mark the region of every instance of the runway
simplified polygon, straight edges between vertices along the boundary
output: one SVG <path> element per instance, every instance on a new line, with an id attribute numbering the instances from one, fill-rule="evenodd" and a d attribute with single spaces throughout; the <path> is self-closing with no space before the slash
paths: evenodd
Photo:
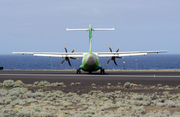
<path id="1" fill-rule="evenodd" d="M 175 86 L 180 85 L 180 72 L 168 72 L 150 71 L 146 71 L 148 72 L 142 71 L 132 71 L 134 72 L 128 71 L 106 71 L 106 73 L 105 74 L 101 74 L 98 72 L 97 72 L 90 74 L 86 72 L 82 72 L 82 74 L 76 74 L 76 71 L 0 71 L 0 82 L 2 82 L 5 80 L 11 79 L 15 81 L 17 80 L 21 80 L 22 81 L 26 84 L 31 84 L 35 82 L 35 81 L 39 81 L 46 80 L 50 82 L 64 82 L 65 84 L 69 84 L 73 82 L 81 82 L 81 85 L 91 85 L 92 83 L 96 83 L 94 84 L 101 86 L 107 85 L 107 83 L 111 83 L 113 85 L 117 85 L 119 81 L 122 84 L 126 83 L 124 82 L 129 82 L 137 84 L 148 85 L 155 85 L 160 84 L 164 85 Z"/>

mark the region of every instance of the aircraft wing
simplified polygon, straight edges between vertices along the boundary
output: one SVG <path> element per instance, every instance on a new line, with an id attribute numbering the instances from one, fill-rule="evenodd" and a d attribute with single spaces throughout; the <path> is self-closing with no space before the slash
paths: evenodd
<path id="1" fill-rule="evenodd" d="M 147 55 L 149 53 L 163 53 L 168 51 L 140 51 L 138 52 L 96 52 L 95 54 L 100 57 L 108 57 L 117 56 L 121 57 L 128 56 L 143 55 Z"/>
<path id="2" fill-rule="evenodd" d="M 82 56 L 88 53 L 85 53 L 81 52 L 75 53 L 65 53 L 51 52 L 13 52 L 13 54 L 20 54 L 24 55 L 28 54 L 36 56 L 41 56 L 56 57 L 84 57 Z"/>
<path id="3" fill-rule="evenodd" d="M 13 52 L 13 54 L 20 54 L 24 55 L 28 54 L 36 56 L 41 56 L 56 57 L 82 57 L 90 52 L 79 52 L 75 53 L 77 52 L 71 53 L 66 53 L 50 52 Z M 149 53 L 163 53 L 168 51 L 140 51 L 138 52 L 95 52 L 93 53 L 100 57 L 108 57 L 117 56 L 121 57 L 128 56 L 145 55 L 147 55 Z"/>

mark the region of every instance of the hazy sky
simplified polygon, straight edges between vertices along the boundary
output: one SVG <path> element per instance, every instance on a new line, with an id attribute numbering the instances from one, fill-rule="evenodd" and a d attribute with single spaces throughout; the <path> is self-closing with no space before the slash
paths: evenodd
<path id="1" fill-rule="evenodd" d="M 90 23 L 93 28 L 115 28 L 115 31 L 99 31 L 93 32 L 92 44 L 94 52 L 104 51 L 102 52 L 109 51 L 108 46 L 110 46 L 115 52 L 119 46 L 121 51 L 143 51 L 164 50 L 168 50 L 168 54 L 180 54 L 180 0 L 87 0 L 17 0 L 0 0 L 0 54 L 10 54 L 13 52 L 52 52 L 64 52 L 64 47 L 65 45 L 70 52 L 76 47 L 76 52 L 85 52 L 89 50 L 88 36 L 88 32 L 84 31 L 66 31 L 66 28 L 87 28 Z"/>

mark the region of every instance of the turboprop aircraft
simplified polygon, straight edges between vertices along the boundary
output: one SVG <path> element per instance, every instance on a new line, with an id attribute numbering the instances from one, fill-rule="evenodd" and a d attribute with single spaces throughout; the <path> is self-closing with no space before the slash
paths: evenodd
<path id="1" fill-rule="evenodd" d="M 85 29 L 68 29 L 68 28 L 65 30 L 72 31 L 89 31 L 89 52 L 80 52 L 74 53 L 75 49 L 70 53 L 68 53 L 66 47 L 64 47 L 66 53 L 48 52 L 12 52 L 15 54 L 23 54 L 23 55 L 27 54 L 31 54 L 35 56 L 41 56 L 58 57 L 65 57 L 65 58 L 61 63 L 60 65 L 62 65 L 64 61 L 68 61 L 69 64 L 72 68 L 70 61 L 70 59 L 79 59 L 74 57 L 83 57 L 82 60 L 82 65 L 78 68 L 76 73 L 79 74 L 81 73 L 81 70 L 86 71 L 90 73 L 91 73 L 94 71 L 100 70 L 100 73 L 103 73 L 104 75 L 105 71 L 99 64 L 99 58 L 97 57 L 112 57 L 107 61 L 106 65 L 108 65 L 109 61 L 112 60 L 113 60 L 115 65 L 117 66 L 116 59 L 117 58 L 121 59 L 125 57 L 123 56 L 130 56 L 141 55 L 145 55 L 149 53 L 157 53 L 168 52 L 166 51 L 148 51 L 130 52 L 119 52 L 120 47 L 116 52 L 112 52 L 112 50 L 109 46 L 110 52 L 92 52 L 92 32 L 95 31 L 99 31 L 114 30 L 114 28 L 110 28 L 96 29 L 92 29 L 91 25 L 90 23 L 89 28 Z"/>

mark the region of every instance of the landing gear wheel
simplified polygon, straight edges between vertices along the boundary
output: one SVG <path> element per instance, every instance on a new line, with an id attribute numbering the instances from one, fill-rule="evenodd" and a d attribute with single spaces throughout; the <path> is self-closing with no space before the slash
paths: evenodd
<path id="1" fill-rule="evenodd" d="M 81 74 L 81 70 L 79 69 L 78 68 L 76 73 L 78 74 Z"/>
<path id="2" fill-rule="evenodd" d="M 102 68 L 101 67 L 100 72 L 101 74 L 105 74 L 105 70 Z"/>
<path id="3" fill-rule="evenodd" d="M 101 74 L 105 74 L 105 70 L 101 68 L 100 71 Z"/>
<path id="4" fill-rule="evenodd" d="M 102 73 L 105 74 L 105 70 L 103 69 L 102 68 Z"/>
<path id="5" fill-rule="evenodd" d="M 89 71 L 89 74 L 93 73 L 91 72 L 93 71 Z"/>

